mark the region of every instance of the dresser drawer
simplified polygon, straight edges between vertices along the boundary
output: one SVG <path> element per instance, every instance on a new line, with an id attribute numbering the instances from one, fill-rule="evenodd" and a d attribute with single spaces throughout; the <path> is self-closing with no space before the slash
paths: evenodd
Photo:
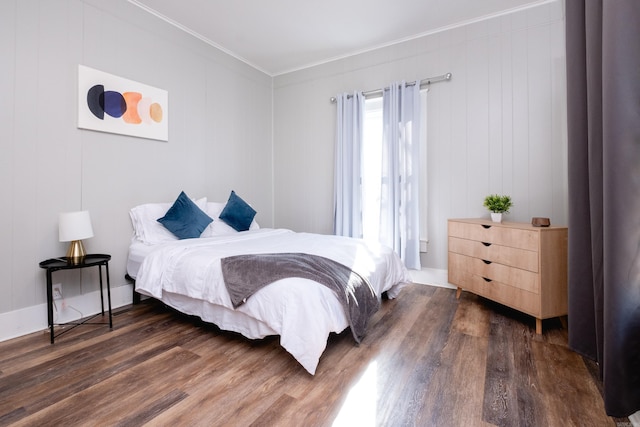
<path id="1" fill-rule="evenodd" d="M 479 241 L 470 240 L 454 237 L 449 237 L 448 243 L 450 252 L 468 256 L 509 266 L 534 272 L 538 272 L 539 265 L 538 252 L 529 250 L 495 244 L 483 243 Z"/>
<path id="2" fill-rule="evenodd" d="M 509 285 L 524 290 L 534 293 L 539 293 L 540 289 L 539 281 L 540 275 L 530 271 L 512 267 L 493 262 L 486 262 L 481 259 L 455 253 L 451 253 L 450 258 L 451 266 L 453 270 L 453 280 L 456 280 L 456 270 L 465 270 L 474 275 Z"/>
<path id="3" fill-rule="evenodd" d="M 488 280 L 482 277 L 465 271 L 464 283 L 466 283 L 466 289 L 472 292 L 497 302 L 501 303 L 518 310 L 534 316 L 537 316 L 540 311 L 540 295 L 493 280 Z"/>
<path id="4" fill-rule="evenodd" d="M 497 225 L 490 225 L 478 223 L 469 223 L 449 221 L 449 236 L 470 240 L 488 243 L 498 244 L 504 246 L 514 247 L 533 251 L 537 251 L 539 247 L 539 233 L 536 231 Z"/>

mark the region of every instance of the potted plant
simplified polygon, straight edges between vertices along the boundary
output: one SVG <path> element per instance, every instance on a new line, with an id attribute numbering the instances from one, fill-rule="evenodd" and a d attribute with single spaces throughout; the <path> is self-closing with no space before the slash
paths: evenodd
<path id="1" fill-rule="evenodd" d="M 513 204 L 510 196 L 504 195 L 492 194 L 485 197 L 483 205 L 491 212 L 492 221 L 497 222 L 502 222 L 502 213 L 509 213 L 509 209 L 513 206 Z"/>

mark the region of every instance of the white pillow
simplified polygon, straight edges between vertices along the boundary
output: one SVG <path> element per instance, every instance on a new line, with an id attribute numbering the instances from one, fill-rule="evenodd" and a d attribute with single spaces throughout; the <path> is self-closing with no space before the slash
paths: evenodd
<path id="1" fill-rule="evenodd" d="M 200 236 L 203 237 L 207 237 L 234 234 L 239 232 L 230 226 L 220 219 L 219 216 L 227 203 L 211 202 L 207 202 L 205 212 L 209 217 L 213 218 L 213 220 Z M 249 230 L 254 230 L 260 228 L 259 224 L 254 219 L 251 224 Z"/>
<path id="2" fill-rule="evenodd" d="M 137 206 L 130 210 L 130 215 L 134 231 L 134 235 L 137 240 L 149 245 L 178 240 L 176 236 L 162 225 L 157 219 L 162 218 L 173 204 L 175 202 L 169 202 L 165 203 L 150 203 Z M 207 202 L 207 197 L 195 200 L 191 199 L 199 208 L 206 212 Z M 207 232 L 206 229 L 203 234 Z"/>

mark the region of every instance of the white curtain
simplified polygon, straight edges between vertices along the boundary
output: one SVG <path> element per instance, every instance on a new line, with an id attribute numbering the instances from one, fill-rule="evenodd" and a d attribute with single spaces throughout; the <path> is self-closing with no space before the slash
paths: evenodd
<path id="1" fill-rule="evenodd" d="M 404 82 L 392 84 L 383 94 L 383 129 L 382 186 L 380 205 L 380 242 L 392 248 L 397 252 L 408 268 L 421 269 L 419 250 L 420 243 L 419 214 L 420 140 L 420 101 L 419 84 L 408 85 Z"/>
<path id="2" fill-rule="evenodd" d="M 341 94 L 336 97 L 337 105 L 335 176 L 334 234 L 344 236 L 362 238 L 362 214 L 361 167 L 362 156 L 361 152 L 363 129 L 364 96 L 360 91 L 352 94 Z"/>

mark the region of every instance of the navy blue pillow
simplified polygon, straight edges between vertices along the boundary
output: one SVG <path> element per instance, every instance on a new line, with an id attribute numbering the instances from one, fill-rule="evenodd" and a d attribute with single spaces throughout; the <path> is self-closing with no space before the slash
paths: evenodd
<path id="1" fill-rule="evenodd" d="M 213 220 L 205 213 L 182 191 L 172 206 L 163 217 L 156 220 L 180 239 L 194 238 L 198 238 L 206 228 Z"/>
<path id="2" fill-rule="evenodd" d="M 257 212 L 233 191 L 232 190 L 227 203 L 219 216 L 219 218 L 237 231 L 244 231 L 248 230 Z"/>

